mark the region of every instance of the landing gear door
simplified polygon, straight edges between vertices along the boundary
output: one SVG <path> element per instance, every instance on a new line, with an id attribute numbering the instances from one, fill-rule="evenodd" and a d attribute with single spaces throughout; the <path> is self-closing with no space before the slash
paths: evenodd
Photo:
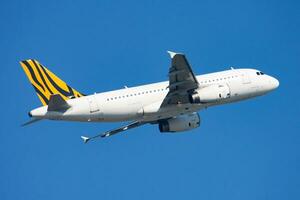
<path id="1" fill-rule="evenodd" d="M 90 110 L 90 113 L 94 113 L 99 111 L 100 110 L 98 105 L 97 100 L 94 95 L 90 96 L 88 98 Z"/>

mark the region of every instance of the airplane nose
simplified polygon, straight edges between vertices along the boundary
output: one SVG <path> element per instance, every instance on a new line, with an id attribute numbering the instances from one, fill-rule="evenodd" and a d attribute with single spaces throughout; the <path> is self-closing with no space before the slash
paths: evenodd
<path id="1" fill-rule="evenodd" d="M 276 78 L 272 77 L 271 76 L 271 80 L 269 82 L 272 90 L 276 89 L 277 87 L 278 89 L 279 83 L 279 82 Z"/>

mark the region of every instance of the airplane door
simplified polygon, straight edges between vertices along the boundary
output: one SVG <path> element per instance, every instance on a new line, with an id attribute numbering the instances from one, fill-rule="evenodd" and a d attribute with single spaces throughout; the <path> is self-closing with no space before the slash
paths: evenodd
<path id="1" fill-rule="evenodd" d="M 219 97 L 223 99 L 230 98 L 231 94 L 230 88 L 228 84 L 224 84 L 226 85 L 219 85 L 220 90 Z"/>
<path id="2" fill-rule="evenodd" d="M 251 81 L 250 77 L 246 74 L 241 74 L 243 84 L 250 84 L 251 82 Z"/>
<path id="3" fill-rule="evenodd" d="M 231 91 L 229 85 L 230 84 L 226 84 L 225 90 L 226 98 L 230 98 L 231 96 Z"/>
<path id="4" fill-rule="evenodd" d="M 90 109 L 90 113 L 94 113 L 99 111 L 100 110 L 96 99 L 95 96 L 89 96 L 88 98 Z"/>

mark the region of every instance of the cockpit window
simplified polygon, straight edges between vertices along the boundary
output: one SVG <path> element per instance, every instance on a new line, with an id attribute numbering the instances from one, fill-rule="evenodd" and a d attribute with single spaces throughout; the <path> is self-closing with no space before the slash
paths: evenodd
<path id="1" fill-rule="evenodd" d="M 257 75 L 264 75 L 264 73 L 262 72 L 256 72 Z"/>

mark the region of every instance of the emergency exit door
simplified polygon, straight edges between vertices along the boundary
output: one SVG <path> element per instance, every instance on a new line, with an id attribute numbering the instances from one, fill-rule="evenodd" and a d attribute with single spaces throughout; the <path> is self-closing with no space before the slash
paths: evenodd
<path id="1" fill-rule="evenodd" d="M 92 96 L 88 97 L 88 98 L 90 109 L 90 113 L 94 113 L 99 111 L 100 110 L 96 99 L 95 96 Z"/>
<path id="2" fill-rule="evenodd" d="M 250 77 L 246 74 L 241 74 L 243 84 L 250 84 L 251 82 L 251 81 Z"/>

